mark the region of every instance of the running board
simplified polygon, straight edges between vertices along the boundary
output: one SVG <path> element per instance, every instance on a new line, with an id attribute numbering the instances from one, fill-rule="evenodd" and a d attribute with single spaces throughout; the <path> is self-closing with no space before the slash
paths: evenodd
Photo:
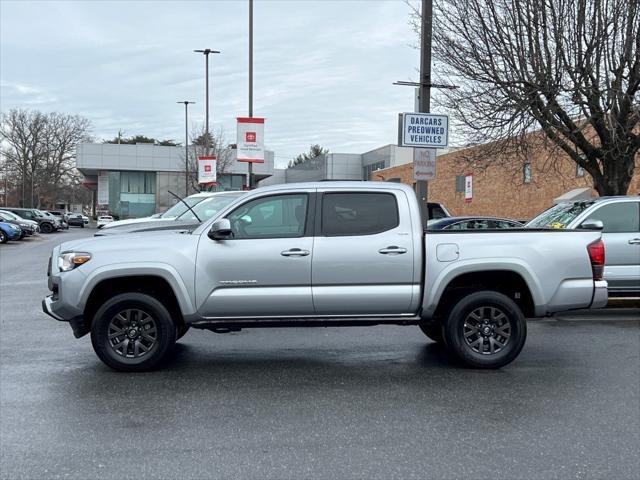
<path id="1" fill-rule="evenodd" d="M 340 318 L 334 317 L 292 318 L 273 318 L 275 317 L 253 319 L 241 318 L 234 320 L 228 318 L 222 319 L 212 319 L 200 320 L 189 325 L 194 328 L 210 330 L 219 333 L 225 333 L 229 331 L 237 331 L 243 328 L 263 328 L 286 327 L 346 327 L 363 326 L 386 325 L 416 325 L 424 321 L 418 316 L 410 316 L 380 317 L 373 316 L 369 317 L 344 317 Z"/>

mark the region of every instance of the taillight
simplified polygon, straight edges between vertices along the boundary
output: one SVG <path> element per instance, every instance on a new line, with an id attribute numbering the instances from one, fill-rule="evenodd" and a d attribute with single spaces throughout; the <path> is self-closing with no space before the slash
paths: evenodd
<path id="1" fill-rule="evenodd" d="M 593 277 L 594 280 L 603 280 L 603 273 L 605 262 L 605 246 L 601 238 L 591 243 L 587 247 L 592 269 Z"/>

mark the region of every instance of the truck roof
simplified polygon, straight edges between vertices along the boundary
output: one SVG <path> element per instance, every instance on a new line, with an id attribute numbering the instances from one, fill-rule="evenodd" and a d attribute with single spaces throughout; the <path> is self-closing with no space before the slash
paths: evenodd
<path id="1" fill-rule="evenodd" d="M 312 188 L 323 189 L 334 188 L 363 190 L 364 189 L 388 189 L 401 190 L 413 192 L 412 188 L 405 184 L 397 182 L 362 181 L 322 181 L 318 182 L 306 182 L 281 184 L 259 187 L 257 190 L 261 192 L 268 191 L 275 191 L 299 188 L 311 189 Z"/>

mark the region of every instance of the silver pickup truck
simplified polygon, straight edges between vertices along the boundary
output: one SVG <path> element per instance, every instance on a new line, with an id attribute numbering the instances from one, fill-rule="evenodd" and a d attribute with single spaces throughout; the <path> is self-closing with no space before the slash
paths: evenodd
<path id="1" fill-rule="evenodd" d="M 42 302 L 44 312 L 59 320 L 69 322 L 77 338 L 89 333 L 97 356 L 114 370 L 139 371 L 155 367 L 190 327 L 221 333 L 252 327 L 416 325 L 431 339 L 442 343 L 467 365 L 479 368 L 499 368 L 514 360 L 526 342 L 526 317 L 540 317 L 564 310 L 603 307 L 607 301 L 607 284 L 602 279 L 604 247 L 599 230 L 492 230 L 473 232 L 441 231 L 424 234 L 415 193 L 403 184 L 374 182 L 327 182 L 280 185 L 257 189 L 241 197 L 193 231 L 163 232 L 85 239 L 64 243 L 53 250 L 48 269 L 50 294 Z"/>

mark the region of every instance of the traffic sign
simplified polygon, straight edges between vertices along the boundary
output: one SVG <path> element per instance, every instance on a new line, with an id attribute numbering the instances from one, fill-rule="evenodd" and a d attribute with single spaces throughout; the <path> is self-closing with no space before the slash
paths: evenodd
<path id="1" fill-rule="evenodd" d="M 426 181 L 435 180 L 436 176 L 436 149 L 430 148 L 413 148 L 413 176 L 416 181 Z"/>

